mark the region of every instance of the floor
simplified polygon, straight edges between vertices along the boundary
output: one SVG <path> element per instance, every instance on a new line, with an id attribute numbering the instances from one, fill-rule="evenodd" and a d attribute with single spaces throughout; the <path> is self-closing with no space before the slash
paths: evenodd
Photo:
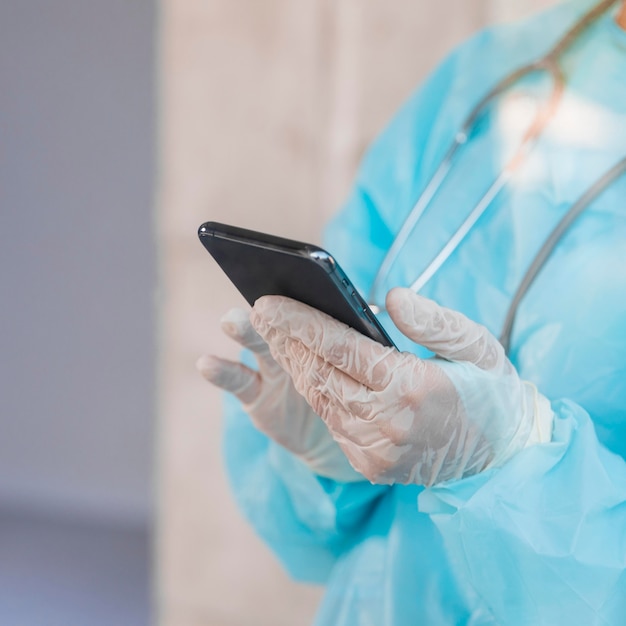
<path id="1" fill-rule="evenodd" d="M 0 511 L 0 624 L 6 626 L 147 626 L 150 622 L 150 535 L 145 529 L 114 527 Z"/>

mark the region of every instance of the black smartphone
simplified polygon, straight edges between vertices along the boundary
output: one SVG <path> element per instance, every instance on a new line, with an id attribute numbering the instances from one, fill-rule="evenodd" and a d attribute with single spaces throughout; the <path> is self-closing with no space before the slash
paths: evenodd
<path id="1" fill-rule="evenodd" d="M 323 312 L 385 346 L 396 347 L 378 320 L 331 254 L 314 245 L 214 222 L 206 222 L 199 227 L 199 239 L 251 306 L 262 295 L 282 295 L 299 301 Z"/>

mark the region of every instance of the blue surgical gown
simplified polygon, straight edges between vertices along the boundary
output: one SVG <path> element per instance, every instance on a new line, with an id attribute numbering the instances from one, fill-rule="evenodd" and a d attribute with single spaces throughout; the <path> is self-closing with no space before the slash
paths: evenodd
<path id="1" fill-rule="evenodd" d="M 299 461 L 255 430 L 235 399 L 226 401 L 225 456 L 232 486 L 241 509 L 294 578 L 327 585 L 315 622 L 318 626 L 513 625 L 626 625 L 626 181 L 623 176 L 592 203 L 562 240 L 520 304 L 512 334 L 510 356 L 522 378 L 532 381 L 551 402 L 556 415 L 552 442 L 524 449 L 502 467 L 430 488 L 372 485 L 367 481 L 345 484 L 315 476 Z M 626 36 L 609 12 L 583 34 L 561 60 L 568 86 L 558 109 L 529 158 L 421 293 L 500 333 L 508 305 L 532 259 L 556 223 L 595 180 L 626 155 Z M 544 53 L 593 2 L 581 0 L 559 6 L 524 23 L 487 29 L 454 51 L 405 105 L 367 153 L 348 203 L 328 228 L 325 244 L 363 293 L 367 293 L 382 258 L 471 107 L 505 74 Z M 549 81 L 539 76 L 524 80 L 489 108 L 443 187 L 408 240 L 385 281 L 385 288 L 411 284 L 468 214 L 518 145 L 537 97 L 546 96 Z M 381 318 L 402 349 L 421 352 Z"/>

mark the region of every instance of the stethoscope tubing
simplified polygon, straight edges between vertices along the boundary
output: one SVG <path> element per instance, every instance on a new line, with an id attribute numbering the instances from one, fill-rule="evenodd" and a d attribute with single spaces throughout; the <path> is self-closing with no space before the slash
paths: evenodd
<path id="1" fill-rule="evenodd" d="M 471 110 L 434 173 L 415 203 L 393 241 L 376 274 L 369 295 L 370 307 L 376 312 L 383 310 L 379 296 L 382 286 L 399 254 L 411 235 L 420 219 L 446 180 L 459 150 L 468 143 L 476 123 L 492 101 L 520 80 L 530 74 L 546 72 L 551 78 L 553 83 L 552 92 L 544 105 L 539 107 L 517 150 L 460 226 L 412 284 L 410 288 L 417 292 L 423 288 L 458 247 L 507 183 L 524 162 L 555 113 L 565 90 L 565 77 L 559 63 L 560 58 L 586 28 L 619 0 L 605 0 L 595 6 L 573 25 L 545 56 L 516 70 L 499 81 Z M 509 307 L 501 337 L 508 351 L 513 323 L 521 300 L 559 241 L 573 222 L 588 205 L 594 199 L 623 172 L 626 160 L 621 161 L 595 183 L 570 210 L 551 234 L 533 260 Z"/>
<path id="2" fill-rule="evenodd" d="M 481 114 L 494 99 L 520 79 L 532 73 L 547 72 L 553 80 L 553 90 L 547 104 L 540 108 L 528 129 L 518 149 L 496 178 L 464 221 L 410 287 L 416 291 L 423 288 L 464 239 L 478 219 L 482 215 L 518 168 L 523 164 L 525 157 L 539 138 L 549 119 L 551 113 L 556 107 L 564 90 L 564 78 L 558 66 L 553 59 L 547 56 L 539 61 L 520 68 L 499 82 L 472 110 L 457 133 L 440 164 L 422 192 L 399 231 L 383 260 L 372 284 L 369 296 L 370 306 L 381 311 L 379 294 L 383 283 L 402 248 L 408 240 L 422 216 L 444 183 L 452 167 L 455 157 L 459 151 L 469 140 L 473 129 Z"/>
<path id="3" fill-rule="evenodd" d="M 515 319 L 520 303 L 537 276 L 543 268 L 559 242 L 565 235 L 576 220 L 584 211 L 595 200 L 614 182 L 626 173 L 626 157 L 619 161 L 600 177 L 577 201 L 568 211 L 552 231 L 534 258 L 518 287 L 512 299 L 508 309 L 500 338 L 500 342 L 508 354 L 510 346 L 511 335 Z"/>

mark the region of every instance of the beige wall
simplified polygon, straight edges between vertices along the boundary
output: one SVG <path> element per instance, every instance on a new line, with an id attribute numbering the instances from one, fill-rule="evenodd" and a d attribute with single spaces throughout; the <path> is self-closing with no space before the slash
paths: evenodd
<path id="1" fill-rule="evenodd" d="M 322 224 L 344 199 L 363 149 L 407 95 L 450 48 L 493 16 L 505 18 L 525 12 L 531 3 L 496 0 L 398 0 L 389 3 L 374 0 L 162 0 L 160 245 L 161 249 L 161 324 L 158 573 L 158 597 L 162 625 L 286 625 L 310 623 L 320 591 L 290 581 L 234 508 L 221 465 L 219 394 L 201 381 L 194 368 L 195 360 L 204 350 L 234 357 L 238 351 L 217 332 L 219 315 L 242 302 L 196 239 L 195 231 L 202 221 L 212 219 L 318 242 Z"/>

